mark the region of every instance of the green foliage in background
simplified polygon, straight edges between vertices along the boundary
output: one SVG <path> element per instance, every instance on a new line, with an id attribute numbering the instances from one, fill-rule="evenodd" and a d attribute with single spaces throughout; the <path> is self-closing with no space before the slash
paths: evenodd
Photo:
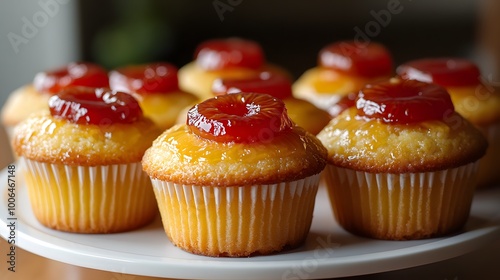
<path id="1" fill-rule="evenodd" d="M 173 30 L 168 23 L 168 20 L 162 12 L 165 8 L 160 1 L 150 0 L 143 1 L 129 0 L 115 0 L 116 14 L 116 21 L 109 25 L 102 28 L 96 36 L 92 44 L 92 55 L 97 62 L 109 69 L 129 64 L 137 64 L 160 60 L 172 50 L 174 43 L 174 37 Z"/>

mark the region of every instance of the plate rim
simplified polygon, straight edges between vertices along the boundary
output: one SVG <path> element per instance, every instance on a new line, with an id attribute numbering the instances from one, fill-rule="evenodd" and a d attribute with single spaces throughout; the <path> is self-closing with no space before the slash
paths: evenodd
<path id="1" fill-rule="evenodd" d="M 17 247 L 49 259 L 73 265 L 112 272 L 157 277 L 167 277 L 185 279 L 266 279 L 270 278 L 293 279 L 309 279 L 356 276 L 403 269 L 437 262 L 462 255 L 472 251 L 500 238 L 500 222 L 488 220 L 481 228 L 463 232 L 450 236 L 428 240 L 434 241 L 414 246 L 386 251 L 353 256 L 312 259 L 309 264 L 305 264 L 308 259 L 296 260 L 276 260 L 270 261 L 265 259 L 248 261 L 243 258 L 234 259 L 230 262 L 223 262 L 220 258 L 212 259 L 179 259 L 156 257 L 125 252 L 119 252 L 69 241 L 49 234 L 40 230 L 18 218 L 16 242 Z M 0 235 L 7 240 L 7 212 L 6 201 L 7 185 L 0 188 L 1 197 L 0 210 L 4 214 L 0 216 Z M 16 189 L 17 200 L 20 201 L 20 195 L 27 195 L 25 187 L 21 186 L 22 190 Z M 7 177 L 7 167 L 0 172 L 0 181 L 5 182 Z M 251 278 L 242 277 L 242 269 L 253 273 Z M 295 272 L 289 278 L 285 275 L 288 271 Z M 500 188 L 493 188 L 493 193 L 500 193 Z M 17 211 L 27 211 L 18 207 Z M 109 253 L 114 254 L 114 258 L 110 258 Z M 196 266 L 201 269 L 191 269 Z M 360 266 L 367 268 L 359 270 Z"/>

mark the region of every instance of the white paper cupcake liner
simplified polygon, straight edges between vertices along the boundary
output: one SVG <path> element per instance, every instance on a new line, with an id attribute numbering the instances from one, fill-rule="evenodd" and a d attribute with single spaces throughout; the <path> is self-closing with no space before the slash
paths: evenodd
<path id="1" fill-rule="evenodd" d="M 104 233 L 125 231 L 139 227 L 151 221 L 157 212 L 154 195 L 149 178 L 142 170 L 141 163 L 136 163 L 89 167 L 44 163 L 26 159 L 21 157 L 20 160 L 25 169 L 25 177 L 31 204 L 36 217 L 44 226 L 64 231 L 87 233 Z"/>
<path id="2" fill-rule="evenodd" d="M 223 187 L 213 187 L 184 185 L 152 179 L 152 181 L 166 233 L 174 244 L 185 250 L 193 253 L 214 256 L 247 256 L 255 253 L 266 254 L 280 250 L 288 246 L 294 247 L 300 245 L 308 234 L 311 224 L 316 194 L 320 178 L 319 174 L 297 181 L 266 185 Z"/>
<path id="3" fill-rule="evenodd" d="M 468 217 L 476 183 L 477 163 L 472 163 L 461 167 L 435 172 L 396 174 L 379 173 L 377 174 L 352 170 L 328 165 L 325 173 L 328 186 L 327 186 L 335 217 L 340 225 L 350 232 L 375 238 L 404 240 L 409 239 L 418 239 L 443 235 L 461 229 Z"/>

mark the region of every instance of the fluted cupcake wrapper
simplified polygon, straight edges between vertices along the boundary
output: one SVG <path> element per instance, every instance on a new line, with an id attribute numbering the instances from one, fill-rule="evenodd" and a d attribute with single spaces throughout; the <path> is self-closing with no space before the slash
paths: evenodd
<path id="1" fill-rule="evenodd" d="M 434 172 L 397 174 L 373 173 L 352 170 L 328 165 L 325 172 L 328 191 L 336 219 L 343 228 L 353 233 L 379 239 L 404 240 L 427 238 L 444 235 L 458 230 L 464 225 L 468 218 L 476 182 L 477 163 L 472 163 L 464 166 L 452 169 Z"/>
<path id="2" fill-rule="evenodd" d="M 50 228 L 65 231 L 83 233 L 107 233 L 127 231 L 144 225 L 151 221 L 157 213 L 156 202 L 149 178 L 142 170 L 141 162 L 135 163 L 89 167 L 44 163 L 26 159 L 21 157 L 20 160 L 25 169 L 25 178 L 31 205 L 36 218 L 42 224 Z"/>
<path id="3" fill-rule="evenodd" d="M 169 238 L 176 246 L 193 253 L 211 256 L 248 256 L 252 254 L 267 254 L 281 250 L 286 247 L 295 247 L 299 245 L 305 240 L 310 228 L 319 179 L 319 174 L 300 180 L 276 184 L 248 186 L 216 187 L 184 185 L 153 179 L 152 180 L 164 227 Z"/>
<path id="4" fill-rule="evenodd" d="M 479 127 L 487 139 L 489 144 L 488 148 L 485 155 L 481 158 L 479 162 L 478 177 L 478 187 L 482 188 L 492 186 L 500 183 L 500 173 L 498 170 L 498 164 L 497 162 L 500 157 L 500 124 L 492 124 L 494 125 L 483 126 Z"/>

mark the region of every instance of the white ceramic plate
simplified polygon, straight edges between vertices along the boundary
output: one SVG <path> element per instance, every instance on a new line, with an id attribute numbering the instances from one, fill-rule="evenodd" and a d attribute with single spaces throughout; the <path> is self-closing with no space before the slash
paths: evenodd
<path id="1" fill-rule="evenodd" d="M 186 279 L 299 279 L 328 278 L 368 274 L 412 267 L 443 260 L 467 253 L 500 238 L 500 188 L 478 191 L 474 199 L 470 218 L 463 231 L 447 237 L 416 241 L 381 241 L 354 236 L 342 230 L 334 220 L 325 191 L 322 187 L 318 193 L 312 228 L 306 243 L 300 248 L 269 256 L 259 256 L 248 258 L 215 258 L 192 255 L 177 248 L 170 243 L 164 232 L 159 218 L 148 226 L 132 232 L 106 235 L 75 234 L 60 232 L 48 229 L 40 225 L 33 216 L 25 188 L 22 183 L 18 169 L 16 176 L 16 201 L 15 220 L 9 220 L 7 188 L 7 169 L 0 172 L 0 235 L 7 240 L 11 232 L 7 225 L 14 221 L 16 225 L 15 236 L 17 245 L 26 250 L 50 259 L 84 267 L 120 273 Z"/>

